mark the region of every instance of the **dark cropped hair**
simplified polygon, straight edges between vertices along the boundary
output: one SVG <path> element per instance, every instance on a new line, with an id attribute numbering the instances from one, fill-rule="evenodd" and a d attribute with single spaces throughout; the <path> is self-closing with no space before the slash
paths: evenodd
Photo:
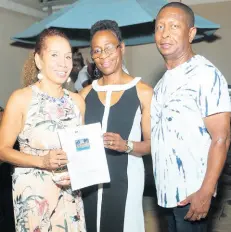
<path id="1" fill-rule="evenodd" d="M 120 42 L 122 42 L 122 38 L 121 31 L 116 21 L 110 20 L 99 20 L 101 21 L 97 21 L 91 28 L 90 33 L 90 39 L 92 42 L 92 39 L 96 32 L 100 31 L 109 30 L 113 32 L 119 41 Z"/>
<path id="2" fill-rule="evenodd" d="M 195 22 L 195 18 L 193 10 L 188 6 L 180 2 L 171 2 L 167 4 L 162 7 L 159 12 L 157 16 L 158 18 L 159 13 L 164 9 L 168 7 L 169 7 L 177 8 L 183 10 L 186 15 L 188 19 L 188 25 L 190 28 L 194 26 Z"/>

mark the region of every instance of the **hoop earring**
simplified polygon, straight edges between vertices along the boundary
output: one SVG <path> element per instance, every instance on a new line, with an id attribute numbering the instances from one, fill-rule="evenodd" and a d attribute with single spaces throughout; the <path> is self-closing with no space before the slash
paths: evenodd
<path id="1" fill-rule="evenodd" d="M 38 80 L 41 81 L 43 78 L 43 76 L 40 71 L 37 75 Z"/>
<path id="2" fill-rule="evenodd" d="M 101 73 L 99 69 L 96 67 L 95 68 L 93 73 L 95 78 L 98 79 L 101 77 Z"/>

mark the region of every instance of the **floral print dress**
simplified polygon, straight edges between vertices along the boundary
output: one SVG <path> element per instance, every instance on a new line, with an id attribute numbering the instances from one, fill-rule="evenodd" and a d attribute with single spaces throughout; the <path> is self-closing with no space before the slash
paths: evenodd
<path id="1" fill-rule="evenodd" d="M 85 223 L 83 205 L 80 192 L 72 192 L 70 187 L 60 187 L 55 184 L 52 179 L 52 172 L 36 168 L 27 168 L 15 167 L 13 175 L 13 197 L 16 231 L 17 232 L 85 232 Z M 57 132 L 58 129 L 63 129 L 77 126 L 81 124 L 81 115 L 79 110 L 73 102 L 69 95 L 68 91 L 64 90 L 64 96 L 60 98 L 54 98 L 41 91 L 36 85 L 32 85 L 32 99 L 29 107 L 25 124 L 23 129 L 18 138 L 20 145 L 20 151 L 24 153 L 40 156 L 47 154 L 50 149 L 57 149 L 61 148 Z"/>

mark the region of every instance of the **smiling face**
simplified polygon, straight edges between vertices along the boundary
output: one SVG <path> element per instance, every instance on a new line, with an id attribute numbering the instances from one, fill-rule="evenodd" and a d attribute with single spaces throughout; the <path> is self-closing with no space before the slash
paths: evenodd
<path id="1" fill-rule="evenodd" d="M 103 74 L 107 76 L 112 74 L 120 70 L 122 70 L 122 58 L 124 51 L 124 43 L 120 43 L 118 39 L 114 33 L 112 31 L 108 30 L 104 30 L 96 32 L 92 39 L 91 46 L 91 51 L 92 57 L 97 67 Z M 99 58 L 94 58 L 94 57 L 98 57 Z"/>
<path id="2" fill-rule="evenodd" d="M 63 84 L 67 80 L 72 69 L 72 53 L 71 48 L 69 43 L 65 38 L 58 36 L 52 36 L 47 38 L 46 38 L 44 47 L 43 48 L 40 55 L 36 53 L 35 57 L 35 61 L 38 68 L 43 76 L 43 78 L 47 80 L 56 84 Z"/>
<path id="3" fill-rule="evenodd" d="M 158 15 L 155 25 L 155 39 L 156 45 L 160 53 L 167 59 L 172 59 L 177 58 L 181 56 L 190 51 L 191 53 L 191 43 L 195 36 L 196 32 L 196 28 L 193 27 L 189 28 L 189 20 L 186 14 L 182 9 L 171 7 L 165 7 Z"/>

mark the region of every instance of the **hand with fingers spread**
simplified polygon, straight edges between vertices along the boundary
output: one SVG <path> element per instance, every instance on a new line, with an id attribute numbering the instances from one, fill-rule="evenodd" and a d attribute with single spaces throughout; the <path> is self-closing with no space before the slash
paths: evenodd
<path id="1" fill-rule="evenodd" d="M 66 165 L 68 162 L 66 154 L 63 150 L 59 149 L 53 149 L 55 150 L 50 150 L 48 154 L 42 157 L 42 168 L 45 169 L 50 170 L 54 170 L 58 168 L 60 168 Z"/>
<path id="2" fill-rule="evenodd" d="M 110 150 L 115 150 L 119 152 L 125 152 L 127 149 L 126 144 L 126 140 L 123 140 L 121 136 L 119 134 L 110 132 L 106 132 L 108 133 L 104 133 L 103 137 L 104 141 L 104 144 L 105 148 L 112 149 Z"/>
<path id="3" fill-rule="evenodd" d="M 198 191 L 194 193 L 189 196 L 184 200 L 179 203 L 178 202 L 178 206 L 185 206 L 189 204 L 190 204 L 190 206 L 189 210 L 184 218 L 185 220 L 194 221 L 198 221 L 206 217 L 207 215 L 211 204 L 212 194 L 201 190 L 198 190 Z"/>

